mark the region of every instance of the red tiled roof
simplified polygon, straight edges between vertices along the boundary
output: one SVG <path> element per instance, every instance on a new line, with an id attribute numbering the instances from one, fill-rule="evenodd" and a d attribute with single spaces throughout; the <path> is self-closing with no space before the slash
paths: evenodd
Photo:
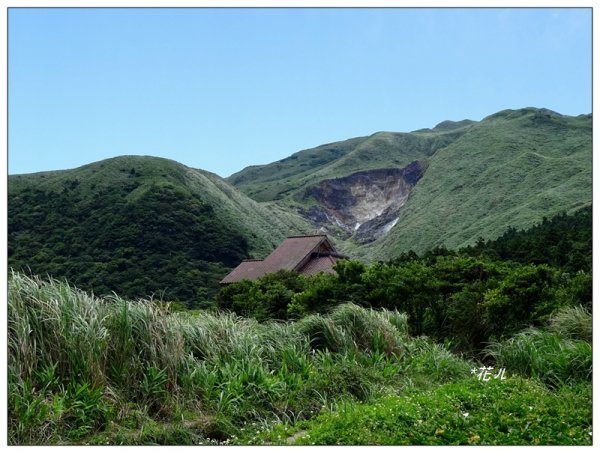
<path id="1" fill-rule="evenodd" d="M 221 283 L 230 283 L 239 281 L 243 279 L 247 279 L 251 280 L 259 278 L 264 275 L 282 270 L 294 271 L 306 273 L 304 269 L 309 266 L 320 269 L 310 273 L 315 273 L 325 269 L 327 265 L 331 266 L 336 260 L 318 260 L 319 264 L 307 263 L 313 258 L 313 253 L 319 253 L 321 258 L 327 258 L 323 255 L 330 253 L 336 254 L 335 250 L 326 235 L 313 235 L 311 236 L 293 236 L 289 237 L 267 257 L 263 261 L 255 260 L 247 260 L 243 262 L 221 281 Z"/>

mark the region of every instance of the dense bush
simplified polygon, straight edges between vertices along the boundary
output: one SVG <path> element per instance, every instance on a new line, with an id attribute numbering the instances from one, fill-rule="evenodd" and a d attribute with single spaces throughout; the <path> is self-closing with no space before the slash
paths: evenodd
<path id="1" fill-rule="evenodd" d="M 395 263 L 378 263 L 368 266 L 355 261 L 339 261 L 335 267 L 337 274 L 322 274 L 308 278 L 290 273 L 270 274 L 256 281 L 243 281 L 223 288 L 216 298 L 219 308 L 231 310 L 242 316 L 250 316 L 262 321 L 269 319 L 297 319 L 312 314 L 327 313 L 339 304 L 350 303 L 367 308 L 383 308 L 407 314 L 410 333 L 414 335 L 426 335 L 438 341 L 450 341 L 456 351 L 477 354 L 491 340 L 507 337 L 527 327 L 541 327 L 560 307 L 591 305 L 591 280 L 581 273 L 569 275 L 547 265 L 526 265 L 458 255 L 438 256 Z"/>
<path id="2" fill-rule="evenodd" d="M 262 321 L 270 319 L 283 320 L 288 319 L 288 306 L 291 302 L 294 295 L 302 291 L 307 286 L 304 278 L 295 273 L 283 270 L 265 276 L 255 281 L 245 280 L 224 286 L 215 297 L 216 304 L 220 309 L 233 311 L 241 316 L 252 317 Z"/>
<path id="3" fill-rule="evenodd" d="M 474 256 L 487 256 L 494 259 L 515 261 L 525 264 L 547 264 L 571 273 L 575 273 L 579 271 L 590 272 L 592 268 L 592 207 L 588 206 L 570 215 L 563 213 L 556 216 L 551 219 L 544 218 L 542 222 L 529 229 L 519 231 L 514 228 L 510 228 L 498 239 L 485 241 L 481 239 L 473 246 L 462 249 L 461 253 Z"/>

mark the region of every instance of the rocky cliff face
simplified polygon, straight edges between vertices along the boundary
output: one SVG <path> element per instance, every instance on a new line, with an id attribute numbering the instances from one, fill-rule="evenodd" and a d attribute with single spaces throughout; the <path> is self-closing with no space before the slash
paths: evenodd
<path id="1" fill-rule="evenodd" d="M 306 190 L 304 197 L 316 200 L 320 204 L 300 213 L 328 232 L 341 231 L 346 238 L 352 236 L 357 242 L 364 243 L 371 242 L 388 232 L 397 223 L 400 208 L 405 204 L 412 189 L 424 172 L 423 166 L 418 160 L 403 168 L 388 168 L 357 172 L 346 177 L 324 180 L 317 185 Z"/>

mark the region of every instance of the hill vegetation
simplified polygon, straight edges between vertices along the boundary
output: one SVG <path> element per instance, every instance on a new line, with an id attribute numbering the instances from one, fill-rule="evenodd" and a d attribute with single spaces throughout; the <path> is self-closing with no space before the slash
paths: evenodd
<path id="1" fill-rule="evenodd" d="M 227 181 L 257 201 L 271 201 L 292 198 L 295 202 L 303 199 L 303 190 L 319 181 L 347 175 L 360 171 L 392 167 L 399 168 L 407 166 L 411 162 L 430 156 L 462 135 L 471 123 L 469 120 L 461 122 L 445 122 L 432 129 L 425 129 L 411 133 L 379 132 L 367 137 L 361 137 L 319 146 L 312 149 L 300 151 L 282 160 L 266 165 L 249 167 L 228 177 Z"/>
<path id="2" fill-rule="evenodd" d="M 495 259 L 513 261 L 521 263 L 544 264 L 559 268 L 573 274 L 583 271 L 592 272 L 592 238 L 593 216 L 592 207 L 588 206 L 570 215 L 563 212 L 550 219 L 544 218 L 541 222 L 526 230 L 518 230 L 514 227 L 509 229 L 498 239 L 485 241 L 481 239 L 474 245 L 461 249 L 460 253 L 472 256 L 486 256 Z M 436 249 L 440 253 L 447 254 L 448 250 Z M 429 254 L 437 252 L 433 250 Z"/>
<path id="3" fill-rule="evenodd" d="M 72 170 L 9 177 L 8 224 L 8 257 L 10 267 L 35 274 L 63 277 L 80 287 L 98 294 L 109 294 L 114 291 L 130 298 L 144 297 L 154 294 L 161 298 L 195 306 L 207 300 L 217 289 L 219 280 L 243 259 L 250 257 L 263 257 L 290 233 L 306 231 L 307 225 L 300 217 L 270 204 L 257 204 L 214 175 L 164 159 L 131 156 L 111 159 Z"/>
<path id="4" fill-rule="evenodd" d="M 479 237 L 494 239 L 510 228 L 525 228 L 564 211 L 571 213 L 582 207 L 591 205 L 592 198 L 591 135 L 591 116 L 568 117 L 536 108 L 499 112 L 469 127 L 469 131 L 448 146 L 439 150 L 429 161 L 429 166 L 401 211 L 399 220 L 391 231 L 364 254 L 374 259 L 392 258 L 411 248 L 419 254 L 438 245 L 454 249 L 474 244 Z"/>

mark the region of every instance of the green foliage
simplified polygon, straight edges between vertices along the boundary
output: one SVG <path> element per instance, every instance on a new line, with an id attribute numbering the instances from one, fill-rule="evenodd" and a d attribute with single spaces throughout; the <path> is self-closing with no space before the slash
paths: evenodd
<path id="1" fill-rule="evenodd" d="M 520 266 L 509 272 L 498 286 L 490 290 L 484 295 L 483 306 L 483 319 L 492 333 L 501 335 L 512 333 L 530 325 L 540 325 L 558 306 L 558 302 L 554 294 L 557 276 L 556 271 L 545 265 L 534 266 Z"/>
<path id="2" fill-rule="evenodd" d="M 585 386 L 575 389 L 563 388 L 557 393 L 550 392 L 534 382 L 516 378 L 500 381 L 481 382 L 472 379 L 446 384 L 430 390 L 409 390 L 404 395 L 382 398 L 368 404 L 348 403 L 339 405 L 335 411 L 324 413 L 315 419 L 299 424 L 297 428 L 276 427 L 259 436 L 260 441 L 274 444 L 313 445 L 592 445 L 590 396 L 591 386 Z"/>
<path id="3" fill-rule="evenodd" d="M 229 270 L 251 254 L 265 255 L 290 232 L 305 231 L 305 223 L 299 216 L 276 207 L 261 206 L 239 193 L 217 177 L 164 159 L 139 157 L 121 157 L 54 174 L 16 175 L 9 178 L 8 212 L 9 232 L 9 265 L 15 269 L 37 275 L 50 275 L 56 278 L 65 278 L 72 283 L 96 294 L 109 294 L 113 292 L 132 299 L 154 295 L 168 301 L 177 301 L 191 307 L 205 305 L 218 288 L 218 282 Z"/>
<path id="4" fill-rule="evenodd" d="M 352 260 L 342 260 L 335 264 L 336 274 L 321 274 L 308 278 L 288 273 L 271 275 L 253 282 L 246 281 L 224 287 L 217 296 L 217 305 L 221 308 L 232 310 L 243 316 L 252 316 L 262 321 L 270 318 L 281 319 L 298 319 L 315 313 L 326 314 L 340 304 L 351 303 L 359 306 L 395 310 L 407 315 L 410 333 L 414 335 L 427 335 L 438 341 L 449 341 L 453 350 L 473 355 L 478 355 L 489 341 L 509 336 L 527 327 L 544 325 L 554 313 L 562 307 L 577 306 L 591 307 L 592 274 L 581 271 L 571 274 L 545 264 L 526 264 L 490 258 L 486 252 L 468 256 L 465 251 L 453 252 L 441 247 L 432 250 L 420 257 L 413 252 L 391 262 L 368 265 Z M 337 343 L 335 331 L 322 326 L 323 332 L 330 332 L 319 341 Z M 317 317 L 317 323 L 327 323 L 321 318 Z M 562 224 L 569 224 L 561 217 Z"/>
<path id="5" fill-rule="evenodd" d="M 41 445 L 58 442 L 63 438 L 71 440 L 76 440 L 94 431 L 102 430 L 113 415 L 110 407 L 104 400 L 104 389 L 91 387 L 88 383 L 79 383 L 72 381 L 64 388 L 52 390 L 47 387 L 41 391 L 37 391 L 29 381 L 13 382 L 9 385 L 9 445 Z"/>
<path id="6" fill-rule="evenodd" d="M 191 312 L 176 310 L 150 300 L 128 301 L 113 295 L 109 300 L 89 296 L 56 280 L 44 281 L 13 273 L 9 280 L 8 317 L 8 437 L 10 445 L 65 444 L 204 444 L 261 443 L 260 433 L 277 424 L 290 427 L 314 420 L 326 428 L 328 412 L 344 414 L 344 406 L 365 403 L 356 419 L 368 426 L 374 443 L 384 443 L 385 429 L 372 417 L 361 419 L 382 398 L 394 397 L 401 404 L 412 404 L 407 396 L 424 394 L 432 417 L 427 423 L 454 419 L 449 407 L 457 407 L 458 399 L 449 405 L 440 400 L 450 387 L 436 394 L 438 385 L 466 380 L 475 365 L 451 353 L 446 345 L 436 344 L 424 337 L 410 337 L 408 316 L 397 311 L 376 310 L 351 304 L 339 304 L 326 314 L 313 314 L 294 322 L 258 321 L 229 313 Z M 545 407 L 529 421 L 535 432 L 554 431 L 562 434 L 565 444 L 585 443 L 582 429 L 591 426 L 591 398 L 586 386 L 592 353 L 575 340 L 561 340 L 563 351 L 549 350 L 544 353 L 561 357 L 547 361 L 542 373 L 536 368 L 537 377 L 559 376 L 573 387 L 571 391 L 559 388 L 562 406 L 554 404 L 546 393 L 534 395 Z M 502 399 L 498 413 L 513 412 L 523 404 L 528 392 L 498 393 L 493 386 L 482 389 L 481 398 L 467 399 L 463 410 L 487 412 L 489 398 Z M 506 441 L 532 445 L 536 440 L 517 423 L 495 417 L 481 419 L 484 426 L 505 426 L 512 437 L 485 437 L 478 431 L 482 441 L 491 444 Z M 455 443 L 469 435 L 459 425 L 453 437 L 414 437 L 413 443 Z M 564 420 L 563 412 L 572 417 L 556 431 L 556 420 Z M 97 352 L 91 343 L 102 337 L 103 348 Z M 558 443 L 558 437 L 541 438 L 540 443 Z M 81 369 L 80 353 L 91 361 Z M 70 341 L 70 335 L 82 343 L 77 349 Z M 345 442 L 345 431 L 341 428 L 339 440 Z M 562 411 L 566 404 L 572 405 L 570 412 Z M 69 330 L 61 323 L 68 319 Z M 464 390 L 459 399 L 468 398 Z"/>
<path id="7" fill-rule="evenodd" d="M 305 279 L 296 273 L 282 270 L 265 276 L 255 281 L 244 280 L 227 285 L 220 290 L 215 299 L 218 308 L 230 310 L 242 316 L 255 318 L 260 321 L 271 319 L 285 320 L 288 316 L 287 311 L 294 295 L 304 289 Z"/>
<path id="8" fill-rule="evenodd" d="M 320 273 L 306 280 L 303 291 L 294 294 L 288 306 L 288 316 L 292 319 L 296 319 L 311 313 L 324 313 L 339 302 L 341 295 L 339 291 L 338 277 L 332 274 Z"/>
<path id="9" fill-rule="evenodd" d="M 481 238 L 475 245 L 461 249 L 459 253 L 475 256 L 486 256 L 499 260 L 507 260 L 519 262 L 525 264 L 547 264 L 564 270 L 571 273 L 582 271 L 587 272 L 591 271 L 592 265 L 592 208 L 589 206 L 569 215 L 563 212 L 550 219 L 544 218 L 542 222 L 526 230 L 517 231 L 514 227 L 509 228 L 503 235 L 496 239 L 485 241 Z"/>
<path id="10" fill-rule="evenodd" d="M 557 290 L 557 298 L 561 301 L 561 305 L 570 306 L 582 306 L 588 310 L 592 310 L 592 297 L 593 281 L 591 272 L 581 272 L 581 271 L 569 277 L 562 287 Z M 592 249 L 589 249 L 590 259 Z"/>
<path id="11" fill-rule="evenodd" d="M 145 403 L 149 405 L 150 410 L 156 409 L 160 407 L 163 400 L 167 394 L 167 390 L 166 385 L 168 380 L 167 371 L 166 369 L 161 369 L 151 365 L 144 373 L 142 381 L 138 390 L 140 396 Z"/>
<path id="12" fill-rule="evenodd" d="M 56 193 L 39 188 L 14 195 L 9 202 L 10 238 L 13 252 L 9 258 L 10 264 L 17 269 L 30 268 L 30 272 L 65 277 L 76 284 L 100 294 L 114 291 L 133 298 L 160 292 L 166 300 L 180 300 L 193 305 L 206 296 L 206 288 L 215 290 L 214 276 L 221 275 L 248 255 L 248 245 L 245 239 L 219 220 L 211 206 L 203 203 L 173 185 L 151 185 L 132 202 L 126 199 L 136 185 L 111 186 L 89 199 L 81 199 L 83 194 L 67 192 Z M 38 206 L 39 222 L 31 218 L 31 209 L 35 202 Z M 47 244 L 38 249 L 37 243 Z"/>

